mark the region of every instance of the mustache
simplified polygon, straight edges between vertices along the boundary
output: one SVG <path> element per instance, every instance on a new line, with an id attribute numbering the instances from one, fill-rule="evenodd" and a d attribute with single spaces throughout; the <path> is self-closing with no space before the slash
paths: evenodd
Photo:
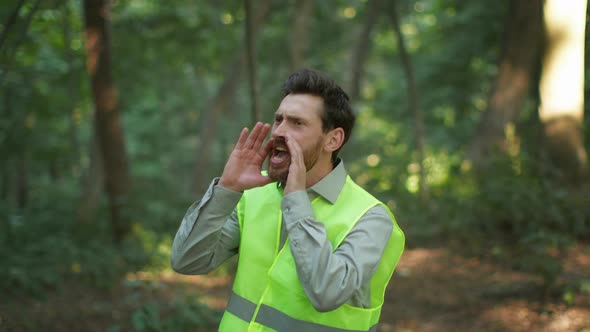
<path id="1" fill-rule="evenodd" d="M 286 141 L 284 137 L 277 137 L 272 139 L 272 143 L 273 147 L 282 146 L 286 146 Z"/>

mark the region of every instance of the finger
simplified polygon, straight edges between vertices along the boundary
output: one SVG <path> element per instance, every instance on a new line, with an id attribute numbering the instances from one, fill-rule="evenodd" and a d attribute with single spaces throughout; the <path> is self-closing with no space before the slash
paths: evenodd
<path id="1" fill-rule="evenodd" d="M 291 163 L 299 164 L 303 162 L 303 160 L 302 151 L 300 145 L 289 135 L 284 136 L 286 137 L 285 141 L 289 150 L 289 152 L 291 156 Z"/>
<path id="2" fill-rule="evenodd" d="M 243 147 L 245 143 L 248 136 L 248 128 L 243 128 L 241 132 L 235 147 L 236 148 L 238 149 Z"/>
<path id="3" fill-rule="evenodd" d="M 259 134 L 255 142 L 253 147 L 255 150 L 259 150 L 268 134 L 270 130 L 270 125 L 268 124 L 263 124 L 263 125 Z"/>
<path id="4" fill-rule="evenodd" d="M 298 190 L 301 190 L 305 188 L 306 178 L 306 170 L 303 153 L 301 147 L 296 140 L 289 136 L 286 136 L 286 141 L 291 157 L 291 162 L 289 168 L 289 174 L 287 178 L 287 182 L 285 188 L 285 192 L 288 193 Z"/>
<path id="5" fill-rule="evenodd" d="M 262 122 L 257 122 L 252 130 L 245 143 L 244 147 L 248 149 L 252 149 L 257 139 L 260 132 L 262 126 Z"/>
<path id="6" fill-rule="evenodd" d="M 269 140 L 264 146 L 260 153 L 264 160 L 269 155 L 272 149 L 273 145 L 273 144 L 272 140 Z"/>

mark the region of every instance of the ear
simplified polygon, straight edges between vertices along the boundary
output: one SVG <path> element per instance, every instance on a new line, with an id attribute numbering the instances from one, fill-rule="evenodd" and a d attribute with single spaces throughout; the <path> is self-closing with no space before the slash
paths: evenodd
<path id="1" fill-rule="evenodd" d="M 332 152 L 338 150 L 342 145 L 344 141 L 345 134 L 343 129 L 341 127 L 333 129 L 327 133 L 326 139 L 324 143 L 324 149 L 329 152 Z"/>

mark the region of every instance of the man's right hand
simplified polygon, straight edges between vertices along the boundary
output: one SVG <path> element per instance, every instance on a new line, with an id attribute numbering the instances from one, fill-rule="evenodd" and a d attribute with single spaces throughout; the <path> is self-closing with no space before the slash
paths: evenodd
<path id="1" fill-rule="evenodd" d="M 267 142 L 263 147 L 263 143 L 271 128 L 269 124 L 264 124 L 258 121 L 252 131 L 248 136 L 248 129 L 244 128 L 241 133 L 237 143 L 226 163 L 223 173 L 218 183 L 222 186 L 231 190 L 241 192 L 248 189 L 263 186 L 273 181 L 270 178 L 261 174 L 262 164 L 270 152 L 272 147 L 271 141 Z"/>

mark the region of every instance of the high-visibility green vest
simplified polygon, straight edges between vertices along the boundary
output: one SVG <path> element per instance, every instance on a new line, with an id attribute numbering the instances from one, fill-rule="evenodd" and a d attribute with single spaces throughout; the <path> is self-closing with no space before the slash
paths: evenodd
<path id="1" fill-rule="evenodd" d="M 241 235 L 237 273 L 230 298 L 219 328 L 220 332 L 261 331 L 301 332 L 330 331 L 375 331 L 384 301 L 385 290 L 403 250 L 405 239 L 390 210 L 382 203 L 356 184 L 347 176 L 346 182 L 334 205 L 319 196 L 311 202 L 317 220 L 324 224 L 327 232 L 327 237 L 335 250 L 341 243 L 357 222 L 369 209 L 377 205 L 382 205 L 391 215 L 394 225 L 391 236 L 378 267 L 371 280 L 370 289 L 370 307 L 362 308 L 344 304 L 334 310 L 326 312 L 318 312 L 307 297 L 300 282 L 288 240 L 279 248 L 282 217 L 280 206 L 283 196 L 282 189 L 277 188 L 276 183 L 245 191 L 238 205 L 238 215 Z"/>

